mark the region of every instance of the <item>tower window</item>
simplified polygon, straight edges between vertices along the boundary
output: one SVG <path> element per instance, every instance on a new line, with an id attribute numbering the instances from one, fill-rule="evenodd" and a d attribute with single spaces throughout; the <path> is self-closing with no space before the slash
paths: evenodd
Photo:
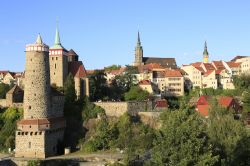
<path id="1" fill-rule="evenodd" d="M 31 142 L 29 142 L 29 148 L 31 148 Z"/>
<path id="2" fill-rule="evenodd" d="M 56 60 L 58 60 L 58 57 L 56 57 Z"/>
<path id="3" fill-rule="evenodd" d="M 55 71 L 54 74 L 55 76 Z"/>
<path id="4" fill-rule="evenodd" d="M 56 68 L 56 63 L 55 65 L 55 70 Z"/>
<path id="5" fill-rule="evenodd" d="M 32 59 L 29 60 L 32 61 Z"/>
<path id="6" fill-rule="evenodd" d="M 27 107 L 30 109 L 31 109 L 31 106 Z"/>

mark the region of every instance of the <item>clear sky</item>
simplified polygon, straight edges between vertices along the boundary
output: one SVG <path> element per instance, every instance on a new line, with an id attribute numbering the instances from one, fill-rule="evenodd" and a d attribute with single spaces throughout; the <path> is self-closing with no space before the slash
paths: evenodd
<path id="1" fill-rule="evenodd" d="M 62 45 L 67 49 L 73 48 L 77 52 L 87 69 L 101 68 L 108 65 L 117 64 L 131 64 L 134 59 L 134 49 L 136 44 L 137 32 L 139 28 L 141 35 L 141 40 L 144 51 L 144 56 L 167 57 L 172 57 L 176 58 L 177 64 L 180 65 L 202 60 L 202 53 L 204 45 L 204 41 L 207 40 L 210 56 L 210 60 L 230 60 L 236 55 L 250 55 L 250 0 L 137 0 L 34 0 L 7 0 L 1 1 L 0 18 L 0 47 L 1 51 L 0 56 L 0 70 L 23 71 L 25 62 L 25 44 L 34 42 L 38 33 L 41 33 L 44 42 L 51 46 L 54 40 L 57 17 L 59 21 L 59 28 Z"/>

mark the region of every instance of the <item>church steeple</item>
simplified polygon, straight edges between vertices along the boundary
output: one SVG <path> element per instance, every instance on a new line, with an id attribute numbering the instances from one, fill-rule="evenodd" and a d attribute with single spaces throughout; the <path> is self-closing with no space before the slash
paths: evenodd
<path id="1" fill-rule="evenodd" d="M 137 44 L 135 50 L 135 59 L 133 64 L 134 66 L 138 66 L 143 64 L 143 49 L 141 45 L 140 34 L 138 30 L 137 39 Z"/>
<path id="2" fill-rule="evenodd" d="M 63 49 L 63 46 L 61 45 L 59 32 L 58 27 L 58 26 L 57 24 L 55 37 L 54 46 L 53 44 L 52 48 L 57 49 Z"/>
<path id="3" fill-rule="evenodd" d="M 137 44 L 137 46 L 141 46 L 140 35 L 139 31 L 138 31 Z"/>
<path id="4" fill-rule="evenodd" d="M 209 61 L 209 54 L 207 48 L 207 42 L 205 41 L 203 55 L 203 63 L 208 63 Z"/>

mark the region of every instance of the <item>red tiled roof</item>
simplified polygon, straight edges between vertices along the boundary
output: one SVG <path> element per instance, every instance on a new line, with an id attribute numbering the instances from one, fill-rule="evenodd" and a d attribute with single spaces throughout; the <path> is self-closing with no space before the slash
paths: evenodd
<path id="1" fill-rule="evenodd" d="M 223 71 L 221 70 L 217 70 L 216 69 L 215 74 L 219 74 Z"/>
<path id="2" fill-rule="evenodd" d="M 239 67 L 241 63 L 239 62 L 226 62 L 229 67 L 231 68 L 235 67 Z"/>
<path id="3" fill-rule="evenodd" d="M 123 73 L 126 69 L 125 67 L 121 67 L 120 69 L 112 70 L 108 72 L 107 73 L 115 75 L 119 75 Z"/>
<path id="4" fill-rule="evenodd" d="M 212 65 L 218 70 L 222 70 L 226 68 L 225 67 L 222 62 L 223 61 L 212 61 Z"/>
<path id="5" fill-rule="evenodd" d="M 209 70 L 205 73 L 204 74 L 205 77 L 211 75 L 209 74 L 213 73 L 214 70 Z"/>
<path id="6" fill-rule="evenodd" d="M 180 71 L 179 70 L 175 70 L 167 69 L 165 71 L 165 76 L 168 77 L 182 77 L 182 75 Z"/>
<path id="7" fill-rule="evenodd" d="M 86 70 L 85 70 L 84 66 L 81 61 L 71 61 L 73 62 L 69 62 L 69 72 L 75 77 L 81 78 L 86 76 L 87 74 Z"/>
<path id="8" fill-rule="evenodd" d="M 206 70 L 215 70 L 214 66 L 210 63 L 203 63 L 204 66 Z"/>
<path id="9" fill-rule="evenodd" d="M 64 118 L 62 117 L 57 117 L 57 118 L 41 119 L 23 119 L 17 123 L 20 125 L 43 125 L 50 124 L 58 122 L 63 122 L 64 120 Z"/>
<path id="10" fill-rule="evenodd" d="M 167 100 L 163 99 L 161 100 L 157 100 L 156 103 L 155 107 L 158 108 L 167 108 L 168 106 Z"/>
<path id="11" fill-rule="evenodd" d="M 148 80 L 143 80 L 139 82 L 139 85 L 151 85 L 151 82 Z"/>
<path id="12" fill-rule="evenodd" d="M 202 67 L 198 67 L 194 66 L 196 69 L 203 73 L 205 72 Z"/>
<path id="13" fill-rule="evenodd" d="M 238 59 L 244 58 L 248 56 L 242 56 L 238 55 L 231 60 L 232 61 L 236 61 Z"/>
<path id="14" fill-rule="evenodd" d="M 210 98 L 210 96 L 204 95 L 200 96 L 200 98 L 198 100 L 196 105 L 208 105 L 209 103 L 208 102 Z"/>
<path id="15" fill-rule="evenodd" d="M 225 96 L 221 96 L 223 97 L 220 97 L 218 101 L 219 103 L 220 104 L 225 107 L 229 107 L 233 100 L 233 97 Z"/>
<path id="16" fill-rule="evenodd" d="M 195 67 L 201 67 L 199 66 L 203 63 L 199 62 L 195 62 L 195 63 L 190 64 Z"/>
<path id="17" fill-rule="evenodd" d="M 196 107 L 199 113 L 203 116 L 208 116 L 209 112 L 209 110 L 210 106 L 208 105 L 197 105 L 197 107 Z"/>

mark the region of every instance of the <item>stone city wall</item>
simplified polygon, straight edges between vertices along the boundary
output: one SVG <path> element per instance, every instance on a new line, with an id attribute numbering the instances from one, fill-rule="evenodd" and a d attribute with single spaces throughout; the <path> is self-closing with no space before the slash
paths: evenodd
<path id="1" fill-rule="evenodd" d="M 143 123 L 150 126 L 150 127 L 158 129 L 158 127 L 159 129 L 161 125 L 160 122 L 160 113 L 162 112 L 157 112 L 153 111 L 155 112 L 139 112 L 138 114 L 142 123 Z"/>
<path id="2" fill-rule="evenodd" d="M 94 104 L 98 106 L 99 106 L 104 109 L 107 116 L 112 116 L 119 117 L 125 113 L 127 112 L 132 115 L 136 115 L 139 112 L 150 111 L 153 109 L 152 106 L 152 102 L 148 101 L 143 101 L 141 102 L 95 102 Z"/>

